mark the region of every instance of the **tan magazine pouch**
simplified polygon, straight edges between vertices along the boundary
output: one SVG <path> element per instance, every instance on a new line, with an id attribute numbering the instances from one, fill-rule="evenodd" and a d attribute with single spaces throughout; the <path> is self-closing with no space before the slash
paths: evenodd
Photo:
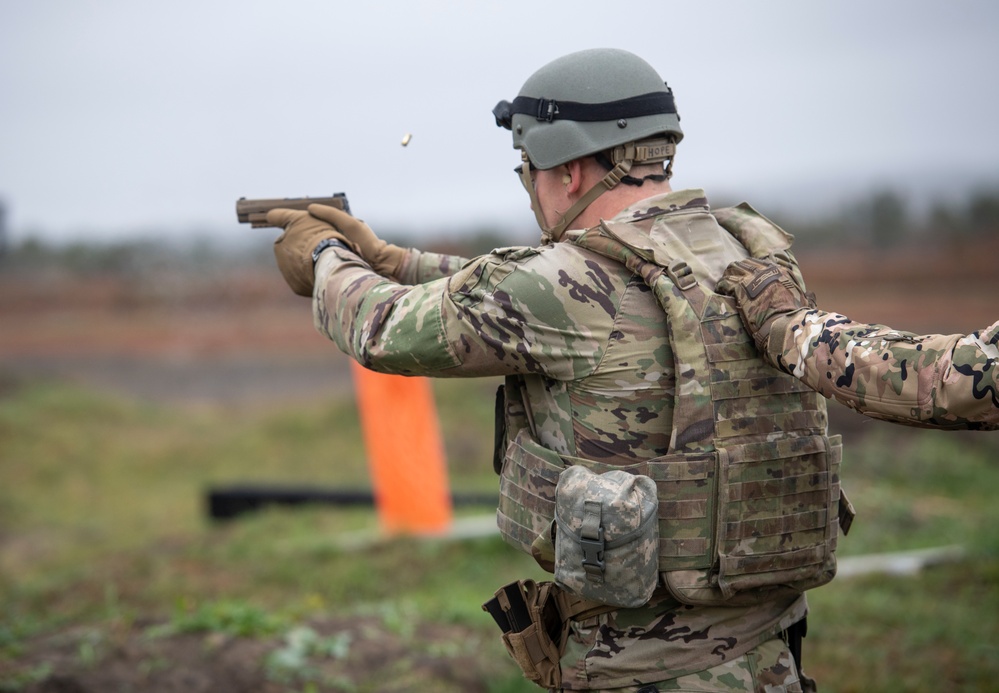
<path id="1" fill-rule="evenodd" d="M 502 641 L 508 652 L 521 668 L 525 677 L 544 688 L 561 688 L 560 660 L 565 648 L 568 634 L 568 622 L 559 611 L 558 586 L 551 582 L 536 583 L 532 580 L 523 580 L 506 585 L 496 592 L 494 598 L 482 606 L 489 612 L 503 631 Z"/>

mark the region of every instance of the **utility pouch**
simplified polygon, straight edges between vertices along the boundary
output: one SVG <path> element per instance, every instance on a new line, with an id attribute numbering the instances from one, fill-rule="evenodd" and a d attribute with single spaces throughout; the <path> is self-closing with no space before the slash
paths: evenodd
<path id="1" fill-rule="evenodd" d="M 561 688 L 560 660 L 565 648 L 568 635 L 568 620 L 563 619 L 559 609 L 558 588 L 553 582 L 536 583 L 532 580 L 523 580 L 506 585 L 496 592 L 494 597 L 483 605 L 483 610 L 489 612 L 503 631 L 502 640 L 508 652 L 521 668 L 526 678 L 545 688 Z"/>
<path id="2" fill-rule="evenodd" d="M 617 469 L 597 475 L 580 465 L 573 465 L 560 475 L 555 495 L 555 581 L 574 595 L 617 607 L 634 608 L 647 603 L 658 584 L 658 561 L 659 539 L 657 486 L 651 478 Z"/>

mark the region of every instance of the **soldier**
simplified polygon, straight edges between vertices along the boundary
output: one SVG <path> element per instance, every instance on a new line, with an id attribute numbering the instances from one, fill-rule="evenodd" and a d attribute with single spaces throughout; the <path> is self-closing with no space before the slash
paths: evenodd
<path id="1" fill-rule="evenodd" d="M 499 439 L 494 464 L 501 478 L 498 523 L 504 540 L 533 556 L 556 580 L 507 584 L 485 606 L 504 630 L 503 641 L 528 678 L 551 690 L 746 690 L 799 691 L 812 685 L 800 672 L 800 646 L 807 606 L 803 591 L 832 579 L 841 500 L 838 480 L 839 440 L 827 437 L 825 400 L 787 375 L 775 373 L 759 356 L 730 299 L 712 292 L 726 265 L 744 257 L 777 254 L 793 264 L 789 236 L 748 207 L 712 211 L 701 189 L 672 191 L 670 178 L 676 146 L 683 137 L 671 90 L 649 64 L 627 51 L 598 49 L 569 54 L 542 67 L 526 81 L 515 101 L 496 105 L 496 123 L 511 130 L 522 164 L 516 168 L 542 231 L 540 246 L 498 249 L 471 260 L 389 245 L 362 222 L 334 208 L 312 205 L 308 211 L 272 210 L 267 221 L 286 230 L 274 246 L 279 268 L 295 293 L 313 297 L 315 327 L 364 366 L 387 373 L 450 377 L 506 376 L 498 403 Z"/>
<path id="2" fill-rule="evenodd" d="M 857 323 L 840 314 L 818 310 L 782 265 L 758 259 L 747 259 L 731 264 L 717 290 L 735 296 L 745 326 L 753 335 L 768 362 L 826 396 L 868 416 L 905 425 L 936 428 L 994 430 L 999 428 L 999 322 L 969 335 L 918 335 L 879 325 Z"/>

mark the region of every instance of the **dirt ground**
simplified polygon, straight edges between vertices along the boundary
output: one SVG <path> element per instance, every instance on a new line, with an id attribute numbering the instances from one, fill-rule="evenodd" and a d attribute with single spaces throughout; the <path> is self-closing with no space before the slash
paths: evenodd
<path id="1" fill-rule="evenodd" d="M 327 396 L 350 386 L 347 359 L 313 330 L 309 302 L 290 294 L 275 271 L 241 270 L 210 281 L 181 273 L 120 277 L 82 277 L 54 270 L 32 280 L 0 268 L 0 384 L 39 378 L 59 378 L 133 398 L 188 405 L 231 406 L 275 406 L 284 401 Z M 966 332 L 986 326 L 997 318 L 994 258 L 999 256 L 999 242 L 987 248 L 935 251 L 920 249 L 882 255 L 844 249 L 800 255 L 800 260 L 821 305 L 853 317 L 915 331 Z M 87 666 L 80 655 L 88 641 L 87 633 L 70 630 L 30 643 L 23 657 L 38 675 L 18 688 L 37 693 L 91 693 L 115 691 L 250 693 L 290 690 L 264 669 L 264 654 L 282 646 L 279 639 L 224 638 L 218 635 L 185 634 L 151 639 L 144 635 L 143 624 L 135 624 L 99 644 L 100 666 Z M 406 662 L 412 687 L 391 689 L 484 691 L 488 673 L 476 670 L 474 657 L 413 653 L 411 646 L 375 622 L 342 623 L 331 620 L 311 625 L 320 634 L 350 633 L 351 647 L 347 658 L 324 658 L 314 680 L 323 684 L 313 690 L 350 690 L 351 673 L 384 670 L 389 662 Z M 433 643 L 475 642 L 475 633 L 455 633 L 456 626 L 434 626 L 421 633 L 422 652 L 434 652 Z M 840 410 L 836 420 L 841 427 L 859 425 Z"/>
<path id="2" fill-rule="evenodd" d="M 376 617 L 354 618 L 348 621 L 331 618 L 307 624 L 307 633 L 320 640 L 334 638 L 343 645 L 340 652 L 313 653 L 305 667 L 297 662 L 293 646 L 280 638 L 252 638 L 196 633 L 151 638 L 138 627 L 114 634 L 110 641 L 96 644 L 92 664 L 81 658 L 81 648 L 89 642 L 87 630 L 68 630 L 33 643 L 22 664 L 29 664 L 42 673 L 39 680 L 20 688 L 27 693 L 273 693 L 292 690 L 339 691 L 453 691 L 484 693 L 493 672 L 483 671 L 476 658 L 454 651 L 454 642 L 473 649 L 481 636 L 454 626 L 431 624 L 419 629 L 419 646 L 385 627 Z"/>

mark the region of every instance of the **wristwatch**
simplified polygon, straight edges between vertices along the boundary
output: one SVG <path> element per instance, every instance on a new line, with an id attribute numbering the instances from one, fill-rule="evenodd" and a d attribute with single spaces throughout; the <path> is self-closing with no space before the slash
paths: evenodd
<path id="1" fill-rule="evenodd" d="M 351 250 L 348 246 L 337 238 L 326 238 L 318 243 L 312 253 L 313 268 L 314 267 L 323 251 L 331 247 L 339 247 L 347 250 Z"/>

